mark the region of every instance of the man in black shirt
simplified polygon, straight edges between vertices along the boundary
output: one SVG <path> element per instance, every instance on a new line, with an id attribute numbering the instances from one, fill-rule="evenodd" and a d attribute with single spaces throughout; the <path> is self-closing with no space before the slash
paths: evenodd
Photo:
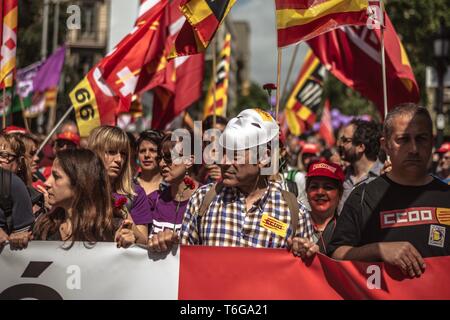
<path id="1" fill-rule="evenodd" d="M 341 260 L 382 261 L 399 267 L 404 274 L 412 277 L 419 276 L 425 269 L 424 257 L 450 255 L 450 187 L 426 173 L 430 162 L 433 139 L 431 117 L 426 109 L 412 104 L 407 104 L 398 107 L 386 116 L 381 143 L 392 163 L 392 170 L 386 174 L 365 185 L 356 188 L 349 197 L 338 220 L 333 237 L 328 247 L 328 252 L 333 258 Z"/>

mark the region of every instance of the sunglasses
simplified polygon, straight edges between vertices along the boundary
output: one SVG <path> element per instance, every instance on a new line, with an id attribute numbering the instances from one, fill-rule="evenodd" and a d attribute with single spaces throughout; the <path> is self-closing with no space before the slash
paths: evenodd
<path id="1" fill-rule="evenodd" d="M 10 153 L 6 151 L 0 151 L 0 159 L 4 161 L 8 164 L 12 162 L 18 158 L 18 156 L 16 154 Z"/>
<path id="2" fill-rule="evenodd" d="M 172 155 L 170 153 L 168 154 L 162 154 L 164 155 L 159 154 L 156 158 L 157 163 L 159 163 L 162 159 L 168 165 L 172 165 L 174 159 L 174 161 L 176 161 L 182 158 L 182 155 L 179 155 L 179 156 L 172 159 Z M 177 164 L 180 164 L 178 161 Z"/>

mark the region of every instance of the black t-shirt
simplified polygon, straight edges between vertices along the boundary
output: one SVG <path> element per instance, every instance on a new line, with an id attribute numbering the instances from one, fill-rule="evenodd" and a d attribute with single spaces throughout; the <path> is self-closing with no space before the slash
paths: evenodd
<path id="1" fill-rule="evenodd" d="M 422 186 L 409 186 L 399 185 L 383 175 L 368 184 L 360 186 L 353 191 L 346 202 L 337 223 L 333 237 L 327 249 L 330 256 L 337 248 L 342 245 L 357 247 L 371 243 L 382 242 L 409 241 L 423 257 L 450 255 L 450 186 L 435 178 L 429 184 Z"/>
<path id="2" fill-rule="evenodd" d="M 13 231 L 20 231 L 24 229 L 29 227 L 34 221 L 34 216 L 32 212 L 32 206 L 30 196 L 26 187 L 22 180 L 14 174 L 11 174 L 11 180 L 10 193 L 12 200 L 13 204 L 12 211 Z M 6 221 L 5 215 L 2 209 L 0 207 L 0 227 L 5 229 Z M 1 174 L 0 177 L 1 180 Z"/>

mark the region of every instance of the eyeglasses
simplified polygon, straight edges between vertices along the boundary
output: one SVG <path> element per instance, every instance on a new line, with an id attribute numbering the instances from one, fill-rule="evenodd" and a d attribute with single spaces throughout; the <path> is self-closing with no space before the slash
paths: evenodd
<path id="1" fill-rule="evenodd" d="M 168 165 L 172 165 L 173 162 L 176 162 L 176 164 L 180 164 L 181 163 L 180 161 L 183 156 L 182 155 L 176 156 L 173 158 L 172 159 L 172 154 L 162 154 L 164 155 L 159 154 L 156 158 L 157 163 L 159 163 L 162 159 Z"/>
<path id="2" fill-rule="evenodd" d="M 164 161 L 167 165 L 171 165 L 172 163 L 172 159 L 171 154 L 162 154 L 164 155 L 159 154 L 156 158 L 156 160 L 158 163 L 162 160 L 164 160 Z"/>
<path id="3" fill-rule="evenodd" d="M 343 136 L 338 139 L 344 144 L 351 142 L 352 142 L 353 139 L 351 138 L 347 138 Z"/>
<path id="4" fill-rule="evenodd" d="M 10 163 L 12 162 L 19 157 L 16 154 L 10 153 L 6 151 L 0 151 L 0 160 L 6 161 L 8 165 Z"/>

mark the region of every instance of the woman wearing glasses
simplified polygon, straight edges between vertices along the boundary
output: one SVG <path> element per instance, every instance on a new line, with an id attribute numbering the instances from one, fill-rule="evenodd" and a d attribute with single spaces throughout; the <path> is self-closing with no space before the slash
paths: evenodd
<path id="1" fill-rule="evenodd" d="M 0 166 L 7 170 L 11 171 L 21 178 L 23 182 L 27 185 L 31 185 L 31 176 L 28 171 L 25 159 L 25 153 L 26 151 L 23 142 L 18 139 L 10 134 L 6 134 L 2 133 L 0 136 Z"/>
<path id="2" fill-rule="evenodd" d="M 94 129 L 91 133 L 88 139 L 88 148 L 96 153 L 102 159 L 108 174 L 110 184 L 113 198 L 117 207 L 126 213 L 130 213 L 132 218 L 140 233 L 137 237 L 137 242 L 143 244 L 147 244 L 148 232 L 148 225 L 151 221 L 150 208 L 144 189 L 133 182 L 131 163 L 130 159 L 131 155 L 131 149 L 128 136 L 123 130 L 117 127 L 109 126 L 102 126 Z"/>
<path id="3" fill-rule="evenodd" d="M 33 175 L 37 170 L 37 165 L 38 159 L 35 154 L 37 149 L 34 138 L 30 135 L 26 133 L 11 133 L 3 135 L 3 138 L 6 143 L 7 148 L 4 151 L 0 150 L 0 162 L 4 161 L 2 167 L 18 175 L 26 185 L 33 207 L 33 212 L 36 217 L 45 212 L 47 210 L 44 197 L 46 194 L 46 190 L 33 185 Z M 2 156 L 5 152 L 8 153 L 8 157 Z"/>
<path id="4" fill-rule="evenodd" d="M 141 133 L 137 141 L 137 155 L 140 171 L 135 180 L 145 191 L 147 195 L 159 189 L 160 184 L 162 180 L 157 160 L 157 156 L 158 146 L 161 142 L 163 135 L 161 132 L 153 130 L 148 130 Z"/>
<path id="5" fill-rule="evenodd" d="M 32 205 L 29 193 L 24 182 L 27 176 L 26 167 L 24 158 L 25 148 L 22 143 L 11 138 L 8 134 L 0 133 L 0 251 L 5 244 L 9 242 L 11 250 L 22 249 L 26 248 L 31 235 L 30 231 L 34 218 L 32 211 Z M 21 172 L 21 178 L 15 174 Z"/>
<path id="6" fill-rule="evenodd" d="M 158 148 L 158 155 L 157 159 L 163 180 L 170 186 L 162 191 L 158 190 L 148 195 L 150 204 L 152 216 L 152 224 L 150 232 L 149 246 L 159 236 L 165 234 L 165 230 L 170 232 L 174 231 L 178 232 L 181 227 L 181 223 L 189 200 L 192 195 L 199 186 L 199 183 L 194 180 L 193 176 L 194 160 L 194 156 L 183 151 L 182 142 L 178 142 L 172 141 L 172 134 L 168 134 L 162 140 Z M 194 141 L 191 133 L 190 138 L 191 151 L 194 150 L 193 145 Z"/>

